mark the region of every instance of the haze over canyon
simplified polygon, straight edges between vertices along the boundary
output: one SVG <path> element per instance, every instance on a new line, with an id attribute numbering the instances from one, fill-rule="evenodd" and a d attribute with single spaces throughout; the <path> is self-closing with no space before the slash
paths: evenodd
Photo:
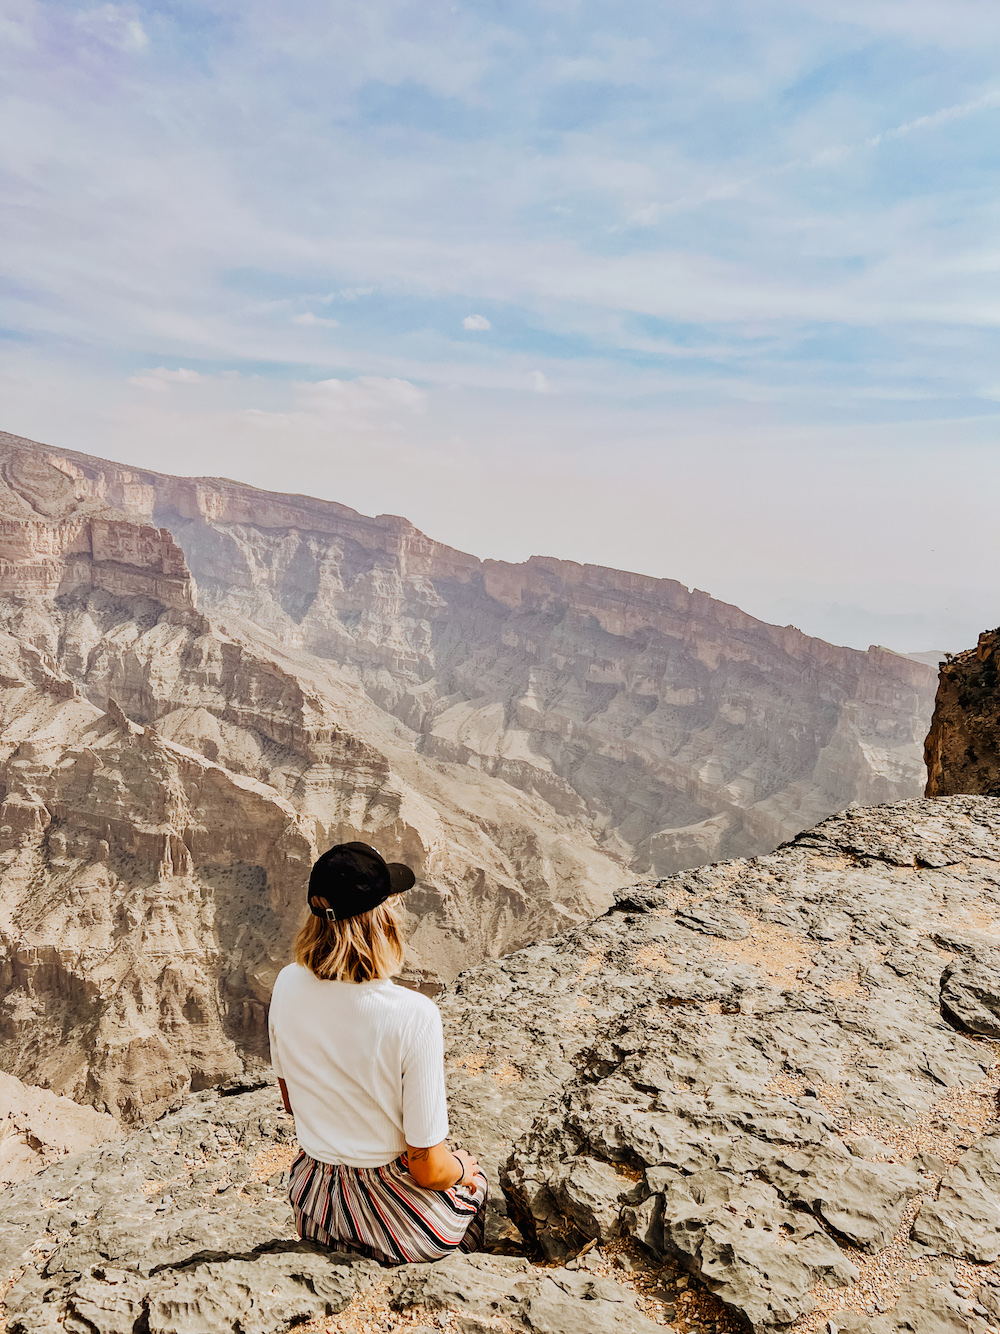
<path id="1" fill-rule="evenodd" d="M 264 492 L 224 479 L 176 478 L 0 435 L 0 703 L 3 806 L 0 815 L 0 975 L 0 1067 L 127 1120 L 154 1113 L 179 1091 L 211 1085 L 266 1059 L 265 1005 L 300 919 L 308 868 L 319 849 L 357 837 L 414 866 L 419 885 L 408 898 L 408 972 L 414 980 L 448 979 L 475 961 L 522 947 L 607 909 L 614 889 L 639 875 L 660 876 L 720 859 L 761 854 L 844 806 L 910 799 L 923 791 L 922 749 L 936 686 L 933 668 L 883 649 L 847 650 L 762 621 L 675 582 L 536 556 L 521 566 L 477 558 L 438 544 L 395 515 L 369 518 L 329 501 Z"/>

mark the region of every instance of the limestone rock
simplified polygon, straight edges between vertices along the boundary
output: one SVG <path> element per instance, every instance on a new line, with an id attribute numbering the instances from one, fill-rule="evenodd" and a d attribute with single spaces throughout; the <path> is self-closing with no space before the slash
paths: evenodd
<path id="1" fill-rule="evenodd" d="M 114 1118 L 42 1089 L 26 1085 L 13 1076 L 0 1073 L 0 1183 L 7 1184 L 23 1180 L 59 1158 L 81 1152 L 105 1141 L 119 1138 L 121 1131 Z"/>
<path id="2" fill-rule="evenodd" d="M 749 933 L 749 927 L 746 921 L 736 913 L 717 909 L 713 911 L 698 906 L 678 908 L 675 917 L 681 925 L 710 936 L 733 940 L 744 939 Z"/>
<path id="3" fill-rule="evenodd" d="M 943 1009 L 970 1031 L 987 1037 L 1000 1038 L 1000 952 L 984 950 L 981 957 L 961 957 L 944 970 L 941 981 L 941 1001 Z"/>
<path id="4" fill-rule="evenodd" d="M 78 587 L 97 587 L 115 596 L 151 598 L 171 609 L 182 611 L 194 606 L 194 588 L 182 553 L 168 531 L 111 509 L 26 441 L 24 448 L 7 449 L 0 461 L 0 506 L 6 519 L 0 527 L 0 596 L 47 598 L 65 595 Z"/>
<path id="5" fill-rule="evenodd" d="M 96 1334 L 132 1334 L 137 1326 L 154 1334 L 233 1334 L 273 1334 L 342 1310 L 356 1294 L 364 1263 L 345 1255 L 339 1258 L 300 1242 L 274 1254 L 266 1250 L 223 1261 L 207 1260 L 145 1278 L 101 1269 L 97 1277 L 82 1277 L 65 1287 L 60 1300 L 53 1302 L 54 1290 L 43 1284 L 21 1284 L 12 1296 L 10 1334 L 43 1334 L 53 1328 L 54 1309 L 58 1305 L 61 1328 Z"/>
<path id="6" fill-rule="evenodd" d="M 987 1334 L 987 1323 L 969 1310 L 969 1303 L 960 1299 L 951 1288 L 926 1278 L 908 1287 L 889 1316 L 898 1331 L 905 1331 L 909 1334 Z"/>
<path id="7" fill-rule="evenodd" d="M 284 1173 L 295 1151 L 290 1124 L 271 1080 L 250 1088 L 245 1080 L 226 1089 L 188 1096 L 177 1109 L 123 1142 L 60 1163 L 0 1196 L 0 1294 L 11 1271 L 15 1279 L 4 1300 L 10 1334 L 43 1334 L 54 1328 L 102 1334 L 133 1334 L 136 1327 L 152 1334 L 281 1334 L 301 1323 L 341 1311 L 354 1297 L 380 1287 L 377 1310 L 384 1316 L 416 1306 L 425 1311 L 448 1311 L 492 1321 L 498 1314 L 529 1334 L 652 1334 L 657 1327 L 638 1314 L 630 1294 L 606 1279 L 562 1270 L 539 1271 L 521 1257 L 457 1255 L 436 1265 L 409 1265 L 387 1272 L 373 1262 L 324 1250 L 294 1238 Z"/>
<path id="8" fill-rule="evenodd" d="M 971 1148 L 942 1180 L 938 1198 L 923 1207 L 914 1222 L 912 1232 L 914 1238 L 936 1253 L 990 1264 L 1000 1258 L 1000 1127 Z"/>
<path id="9" fill-rule="evenodd" d="M 652 1255 L 680 1257 L 708 1287 L 763 1328 L 793 1320 L 811 1309 L 815 1285 L 852 1283 L 841 1242 L 877 1255 L 899 1230 L 908 1200 L 934 1191 L 937 1158 L 901 1155 L 890 1129 L 937 1124 L 935 1109 L 947 1090 L 984 1087 L 997 1059 L 991 1046 L 943 1022 L 940 1006 L 941 933 L 973 932 L 1000 944 L 1000 803 L 977 797 L 847 811 L 765 858 L 719 865 L 620 892 L 616 910 L 596 922 L 462 977 L 442 1001 L 487 1068 L 468 1083 L 456 1077 L 452 1097 L 475 1146 L 515 1144 L 501 1172 L 511 1218 L 542 1255 L 565 1260 L 592 1238 L 634 1237 Z M 735 913 L 749 926 L 743 939 L 706 936 L 682 925 L 689 904 L 709 914 Z M 504 1037 L 502 1014 L 524 1014 L 516 1047 Z M 835 947 L 814 927 L 820 921 L 839 923 Z M 879 1143 L 858 1133 L 872 1119 L 885 1125 Z M 517 1113 L 504 1106 L 509 1089 L 519 1093 Z M 981 1100 L 987 1120 L 993 1115 L 992 1093 Z"/>
<path id="10" fill-rule="evenodd" d="M 935 1273 L 907 1284 L 895 1305 L 882 1316 L 871 1320 L 850 1318 L 845 1322 L 837 1321 L 838 1327 L 853 1334 L 987 1334 L 991 1327 L 973 1308 L 973 1303 L 956 1292 L 954 1280 L 951 1284 L 946 1278 Z"/>
<path id="11" fill-rule="evenodd" d="M 763 1168 L 763 1174 L 780 1189 L 785 1199 L 805 1204 L 835 1232 L 862 1250 L 876 1252 L 888 1245 L 899 1227 L 906 1203 L 924 1189 L 915 1169 L 907 1164 L 879 1163 L 860 1163 L 847 1156 L 840 1147 L 810 1145 L 807 1149 L 779 1155 Z"/>
<path id="12" fill-rule="evenodd" d="M 384 1280 L 379 1311 L 418 1309 L 457 1312 L 465 1330 L 646 1330 L 629 1292 L 574 1257 L 592 1240 L 632 1248 L 718 1298 L 760 1334 L 784 1328 L 813 1309 L 828 1288 L 848 1304 L 831 1317 L 840 1329 L 878 1334 L 988 1331 L 991 1295 L 968 1297 L 941 1277 L 906 1285 L 896 1306 L 876 1314 L 856 1281 L 856 1252 L 898 1265 L 905 1205 L 919 1206 L 910 1246 L 930 1265 L 934 1251 L 987 1262 L 997 1241 L 996 1046 L 948 1022 L 940 1006 L 940 975 L 950 954 L 935 939 L 1000 940 L 1000 800 L 967 796 L 850 810 L 767 856 L 721 864 L 629 887 L 605 916 L 463 973 L 441 996 L 453 1137 L 477 1152 L 495 1182 L 488 1232 L 494 1247 L 528 1243 L 522 1255 L 458 1257 L 436 1266 L 404 1266 Z M 16 1278 L 6 1299 L 13 1330 L 141 1322 L 166 1330 L 189 1308 L 205 1328 L 254 1328 L 265 1334 L 337 1305 L 370 1282 L 370 1269 L 302 1247 L 294 1238 L 282 1180 L 295 1143 L 272 1081 L 263 1076 L 176 1098 L 176 1108 L 119 1143 L 61 1161 L 0 1195 L 0 1282 Z M 735 939 L 693 931 L 679 921 L 680 907 L 741 917 L 749 934 Z M 254 1293 L 279 1293 L 273 1316 L 254 1306 Z M 839 924 L 833 942 L 814 930 L 822 922 Z"/>
<path id="13" fill-rule="evenodd" d="M 677 1251 L 699 1274 L 710 1290 L 738 1309 L 757 1327 L 788 1324 L 809 1307 L 809 1292 L 818 1283 L 846 1286 L 858 1277 L 858 1272 L 841 1253 L 835 1242 L 809 1216 L 790 1209 L 775 1190 L 759 1182 L 744 1183 L 726 1173 L 706 1171 L 672 1181 L 664 1197 L 663 1216 L 664 1244 Z"/>
<path id="14" fill-rule="evenodd" d="M 391 1305 L 398 1310 L 414 1307 L 429 1311 L 454 1311 L 494 1319 L 498 1317 L 509 1321 L 511 1326 L 538 1334 L 652 1334 L 660 1327 L 641 1316 L 622 1289 L 607 1281 L 564 1270 L 535 1271 L 523 1260 L 499 1256 L 476 1255 L 453 1257 L 432 1265 L 404 1266 L 392 1286 Z"/>
<path id="15" fill-rule="evenodd" d="M 0 657 L 10 686 L 0 692 L 0 767 L 7 790 L 0 817 L 8 834 L 0 858 L 3 890 L 0 896 L 0 1061 L 15 1075 L 129 1120 L 164 1107 L 177 1092 L 225 1079 L 265 1056 L 264 1019 L 273 976 L 285 960 L 314 848 L 288 803 L 260 783 L 232 772 L 80 698 L 38 688 L 42 665 L 32 662 L 9 637 L 0 635 Z"/>

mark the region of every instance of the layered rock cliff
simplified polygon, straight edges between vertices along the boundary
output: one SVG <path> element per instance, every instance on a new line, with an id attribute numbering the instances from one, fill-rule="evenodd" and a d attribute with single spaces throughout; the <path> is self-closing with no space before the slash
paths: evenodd
<path id="1" fill-rule="evenodd" d="M 220 479 L 176 479 L 0 436 L 0 980 L 0 1068 L 128 1119 L 152 1113 L 182 1089 L 206 1087 L 262 1060 L 265 1003 L 298 924 L 309 862 L 330 842 L 361 837 L 415 867 L 419 887 L 408 896 L 410 976 L 450 978 L 471 961 L 515 949 L 602 910 L 631 870 L 664 872 L 728 852 L 758 852 L 842 805 L 913 794 L 932 672 L 884 649 L 861 654 L 765 624 L 674 582 L 536 558 L 521 567 L 477 560 L 428 540 L 402 518 L 367 518 L 334 503 L 264 493 Z"/>
<path id="2" fill-rule="evenodd" d="M 7 454 L 0 489 L 5 557 L 0 617 L 0 1068 L 128 1119 L 153 1113 L 180 1089 L 206 1087 L 260 1061 L 265 1052 L 265 1009 L 275 973 L 286 960 L 302 913 L 308 868 L 320 849 L 341 838 L 366 837 L 419 870 L 410 965 L 451 975 L 463 961 L 524 944 L 601 908 L 623 871 L 588 834 L 531 798 L 472 769 L 444 765 L 415 752 L 410 732 L 374 705 L 335 665 L 292 653 L 256 628 L 251 642 L 195 610 L 195 585 L 169 532 L 115 507 L 36 454 Z"/>
<path id="3" fill-rule="evenodd" d="M 925 745 L 928 796 L 942 796 L 960 793 L 978 793 L 1000 797 L 1000 630 L 991 630 L 980 635 L 977 647 L 949 658 L 941 667 L 933 718 Z"/>
<path id="4" fill-rule="evenodd" d="M 664 874 L 722 856 L 760 852 L 851 802 L 871 803 L 917 795 L 923 784 L 920 749 L 930 714 L 933 671 L 881 648 L 864 653 L 825 644 L 794 629 L 770 626 L 677 582 L 535 556 L 522 566 L 477 559 L 432 541 L 395 515 L 371 519 L 331 502 L 264 492 L 222 479 L 181 479 L 7 438 L 11 446 L 57 466 L 89 500 L 128 510 L 168 530 L 183 550 L 199 590 L 200 608 L 244 636 L 264 630 L 286 649 L 309 654 L 324 671 L 333 663 L 383 712 L 400 721 L 419 754 L 497 778 L 590 834 L 608 855 L 638 870 Z M 178 739 L 204 747 L 198 725 L 175 719 Z"/>
<path id="5" fill-rule="evenodd" d="M 268 1080 L 237 1082 L 179 1100 L 167 1116 L 124 1141 L 56 1165 L 0 1196 L 0 1289 L 12 1334 L 63 1328 L 97 1334 L 282 1333 L 300 1322 L 356 1334 L 426 1325 L 466 1334 L 652 1334 L 657 1326 L 689 1334 L 839 1330 L 859 1334 L 995 1334 L 1000 1320 L 1000 799 L 956 797 L 847 811 L 760 859 L 731 861 L 621 890 L 611 912 L 554 938 L 464 972 L 442 997 L 452 1131 L 479 1154 L 494 1182 L 489 1254 L 387 1271 L 294 1241 L 283 1174 L 295 1151 L 293 1128 Z"/>

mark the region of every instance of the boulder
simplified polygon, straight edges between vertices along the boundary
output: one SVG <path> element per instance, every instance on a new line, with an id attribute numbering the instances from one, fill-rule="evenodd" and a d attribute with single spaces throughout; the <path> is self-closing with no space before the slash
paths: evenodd
<path id="1" fill-rule="evenodd" d="M 467 1317 L 502 1318 L 515 1328 L 535 1334 L 653 1334 L 661 1328 L 637 1312 L 633 1300 L 616 1283 L 586 1274 L 560 1269 L 539 1272 L 523 1260 L 502 1256 L 458 1255 L 432 1265 L 404 1266 L 390 1285 L 390 1303 L 395 1310 L 453 1311 Z M 477 1329 L 471 1323 L 465 1329 Z"/>
<path id="2" fill-rule="evenodd" d="M 713 1293 L 740 1311 L 756 1327 L 788 1324 L 812 1308 L 811 1291 L 817 1284 L 847 1287 L 859 1274 L 825 1230 L 806 1214 L 789 1208 L 775 1189 L 759 1181 L 741 1179 L 727 1173 L 708 1171 L 672 1179 L 663 1199 L 664 1246 L 681 1257 Z"/>
<path id="3" fill-rule="evenodd" d="M 941 978 L 941 1005 L 944 1012 L 968 1031 L 990 1038 L 1000 1038 L 1000 953 L 990 949 L 977 957 L 962 955 L 945 969 Z"/>
<path id="4" fill-rule="evenodd" d="M 781 1191 L 786 1200 L 804 1203 L 837 1234 L 864 1251 L 877 1252 L 889 1244 L 898 1228 L 907 1202 L 925 1188 L 915 1169 L 908 1164 L 858 1162 L 835 1141 L 830 1145 L 812 1146 L 790 1153 L 781 1153 L 762 1168 L 762 1174 Z"/>
<path id="5" fill-rule="evenodd" d="M 975 1144 L 942 1179 L 938 1196 L 923 1207 L 914 1222 L 912 1232 L 913 1238 L 935 1253 L 979 1262 L 994 1263 L 1000 1256 L 1000 1127 Z"/>

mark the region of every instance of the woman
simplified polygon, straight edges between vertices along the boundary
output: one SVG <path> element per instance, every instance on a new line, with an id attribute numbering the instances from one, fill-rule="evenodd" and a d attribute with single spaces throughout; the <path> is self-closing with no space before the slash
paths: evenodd
<path id="1" fill-rule="evenodd" d="M 299 1235 L 339 1250 L 351 1250 L 389 1264 L 436 1260 L 456 1250 L 477 1250 L 482 1242 L 487 1183 L 472 1154 L 449 1148 L 441 1018 L 434 1001 L 390 981 L 402 961 L 402 942 L 391 899 L 412 887 L 416 878 L 407 866 L 389 863 L 364 843 L 349 843 L 331 848 L 312 867 L 308 895 L 310 915 L 295 941 L 296 962 L 283 969 L 275 982 L 269 1017 L 271 1055 L 286 1110 L 293 1114 L 301 1150 L 290 1171 L 290 1196 Z"/>

